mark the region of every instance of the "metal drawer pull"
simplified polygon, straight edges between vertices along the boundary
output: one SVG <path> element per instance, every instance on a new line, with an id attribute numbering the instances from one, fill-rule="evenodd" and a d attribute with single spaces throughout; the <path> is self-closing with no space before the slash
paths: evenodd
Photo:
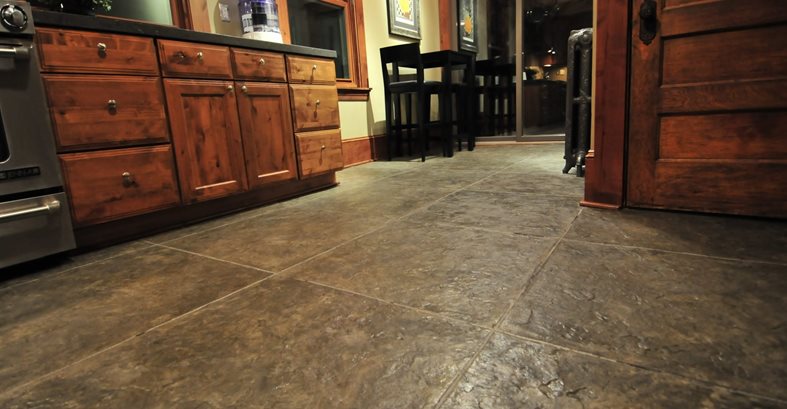
<path id="1" fill-rule="evenodd" d="M 54 200 L 41 206 L 9 212 L 4 214 L 0 214 L 0 222 L 8 222 L 33 217 L 40 214 L 47 214 L 47 215 L 56 213 L 61 207 L 59 200 Z"/>
<path id="2" fill-rule="evenodd" d="M 201 51 L 200 50 L 197 54 L 197 58 L 200 60 L 203 60 L 204 56 L 203 52 Z"/>
<path id="3" fill-rule="evenodd" d="M 21 47 L 5 46 L 0 48 L 0 57 L 7 58 L 11 58 L 19 60 L 26 60 L 30 58 L 30 52 L 29 48 L 20 46 Z"/>
<path id="4" fill-rule="evenodd" d="M 318 98 L 315 102 L 315 103 L 318 107 L 321 103 L 321 102 Z"/>
<path id="5" fill-rule="evenodd" d="M 129 172 L 123 172 L 121 176 L 122 176 L 123 180 L 123 186 L 125 187 L 129 187 L 135 184 L 135 181 L 133 175 Z"/>
<path id="6" fill-rule="evenodd" d="M 230 85 L 226 87 L 227 91 L 231 92 L 234 91 L 234 87 L 231 85 Z"/>
<path id="7" fill-rule="evenodd" d="M 109 110 L 117 110 L 117 101 L 113 99 L 110 99 L 107 104 Z"/>
<path id="8" fill-rule="evenodd" d="M 266 63 L 265 59 L 264 58 L 260 58 L 258 62 L 259 62 L 259 65 L 265 65 Z"/>
<path id="9" fill-rule="evenodd" d="M 324 146 L 323 144 L 321 147 L 321 150 L 325 150 L 326 148 L 325 144 Z"/>
<path id="10" fill-rule="evenodd" d="M 244 85 L 241 88 L 242 92 L 247 93 L 248 93 L 248 87 Z"/>
<path id="11" fill-rule="evenodd" d="M 106 54 L 107 50 L 107 45 L 104 43 L 98 43 L 97 46 L 97 48 L 100 54 Z"/>
<path id="12" fill-rule="evenodd" d="M 312 66 L 312 70 L 315 71 L 317 70 L 317 66 L 316 64 Z"/>

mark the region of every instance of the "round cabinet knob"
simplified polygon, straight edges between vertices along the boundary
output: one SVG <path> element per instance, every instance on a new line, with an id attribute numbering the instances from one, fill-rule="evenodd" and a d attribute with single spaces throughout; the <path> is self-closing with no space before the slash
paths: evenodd
<path id="1" fill-rule="evenodd" d="M 244 85 L 241 88 L 242 92 L 247 93 L 248 93 L 248 87 Z"/>
<path id="2" fill-rule="evenodd" d="M 104 43 L 98 43 L 97 46 L 99 53 L 104 54 L 106 53 L 107 49 L 107 45 Z"/>
<path id="3" fill-rule="evenodd" d="M 116 110 L 117 108 L 117 101 L 113 99 L 110 99 L 107 104 L 108 108 L 111 110 Z"/>
<path id="4" fill-rule="evenodd" d="M 323 144 L 321 147 L 321 150 L 325 150 L 326 148 L 325 144 L 324 146 Z"/>
<path id="5" fill-rule="evenodd" d="M 258 61 L 259 65 L 265 65 L 266 63 L 265 59 L 264 58 L 260 58 Z"/>
<path id="6" fill-rule="evenodd" d="M 226 87 L 227 91 L 231 92 L 234 91 L 234 87 L 231 85 L 230 85 Z"/>
<path id="7" fill-rule="evenodd" d="M 24 9 L 15 5 L 9 5 L 11 4 L 3 6 L 0 10 L 0 16 L 3 26 L 12 31 L 22 31 L 27 27 L 28 21 L 28 17 Z"/>
<path id="8" fill-rule="evenodd" d="M 135 184 L 135 181 L 133 175 L 129 172 L 123 172 L 121 176 L 122 176 L 123 182 L 123 186 L 128 187 L 129 187 Z"/>
<path id="9" fill-rule="evenodd" d="M 316 64 L 312 66 L 312 69 L 313 71 L 317 70 L 317 66 Z"/>
<path id="10" fill-rule="evenodd" d="M 315 101 L 315 103 L 318 107 L 321 103 L 321 102 L 319 99 Z"/>
<path id="11" fill-rule="evenodd" d="M 200 50 L 197 54 L 197 58 L 200 60 L 203 60 L 204 56 L 203 52 L 201 51 Z"/>

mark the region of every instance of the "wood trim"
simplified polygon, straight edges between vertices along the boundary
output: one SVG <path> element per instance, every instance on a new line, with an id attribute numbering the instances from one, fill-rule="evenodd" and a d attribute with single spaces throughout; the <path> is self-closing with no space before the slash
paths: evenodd
<path id="1" fill-rule="evenodd" d="M 208 0 L 182 0 L 183 3 L 187 3 L 190 17 L 191 29 L 195 31 L 206 32 L 212 32 L 210 21 L 210 13 L 208 7 Z"/>
<path id="2" fill-rule="evenodd" d="M 440 44 L 440 50 L 452 50 L 452 38 L 456 35 L 455 22 L 452 15 L 452 5 L 456 0 L 439 0 L 438 8 L 439 12 L 439 22 Z"/>
<path id="3" fill-rule="evenodd" d="M 265 188 L 250 191 L 219 199 L 177 207 L 106 223 L 89 226 L 74 230 L 79 252 L 100 247 L 104 247 L 127 240 L 148 236 L 163 231 L 232 213 L 281 201 L 336 186 L 335 173 L 331 173 L 297 181 L 292 180 L 268 184 Z"/>
<path id="4" fill-rule="evenodd" d="M 289 16 L 288 5 L 287 0 L 277 0 L 277 5 L 279 17 L 279 26 L 283 41 L 286 44 L 291 44 L 291 33 L 290 29 Z"/>
<path id="5" fill-rule="evenodd" d="M 184 29 L 191 30 L 193 29 L 191 14 L 190 1 L 188 0 L 170 0 L 170 4 L 172 16 L 173 25 Z"/>
<path id="6" fill-rule="evenodd" d="M 369 101 L 369 95 L 372 89 L 370 88 L 338 88 L 339 100 L 342 101 Z"/>
<path id="7" fill-rule="evenodd" d="M 594 123 L 594 141 L 592 149 L 587 155 L 586 166 L 585 197 L 581 204 L 586 205 L 597 204 L 593 207 L 619 208 L 623 206 L 625 189 L 625 144 L 627 129 L 628 79 L 629 25 L 630 3 L 626 0 L 597 0 L 596 43 L 594 47 L 596 54 L 596 74 L 594 80 L 594 102 L 595 106 Z"/>
<path id="8" fill-rule="evenodd" d="M 342 140 L 342 146 L 345 168 L 362 164 L 378 160 L 385 156 L 385 135 L 376 135 Z"/>

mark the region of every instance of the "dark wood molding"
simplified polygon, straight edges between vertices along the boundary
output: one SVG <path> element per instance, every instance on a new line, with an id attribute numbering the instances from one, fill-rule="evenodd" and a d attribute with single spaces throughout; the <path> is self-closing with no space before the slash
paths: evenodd
<path id="1" fill-rule="evenodd" d="M 594 120 L 594 142 L 586 160 L 585 195 L 582 205 L 609 208 L 619 208 L 623 206 L 625 189 L 625 151 L 628 91 L 629 16 L 630 3 L 626 0 L 597 0 L 597 19 L 595 28 L 596 38 L 595 50 L 596 54 L 596 66 L 594 98 L 595 109 Z"/>
<path id="2" fill-rule="evenodd" d="M 191 16 L 192 14 L 189 0 L 170 0 L 173 25 L 188 30 L 192 30 L 193 26 Z"/>
<path id="3" fill-rule="evenodd" d="M 79 252 L 100 247 L 104 247 L 127 240 L 148 236 L 160 232 L 228 214 L 281 201 L 331 187 L 336 185 L 335 173 L 330 173 L 298 181 L 288 181 L 273 183 L 263 188 L 209 201 L 163 210 L 156 212 L 106 223 L 89 226 L 75 230 L 75 234 Z"/>
<path id="4" fill-rule="evenodd" d="M 385 141 L 385 135 L 376 135 L 342 140 L 342 147 L 344 159 L 345 168 L 374 161 L 384 157 Z"/>
<path id="5" fill-rule="evenodd" d="M 369 101 L 369 95 L 372 89 L 370 88 L 338 88 L 339 100 L 342 101 Z"/>

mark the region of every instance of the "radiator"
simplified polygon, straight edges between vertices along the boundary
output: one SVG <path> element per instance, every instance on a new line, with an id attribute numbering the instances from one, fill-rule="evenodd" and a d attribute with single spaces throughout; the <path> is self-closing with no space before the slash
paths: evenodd
<path id="1" fill-rule="evenodd" d="M 580 177 L 584 176 L 585 157 L 589 148 L 590 143 L 592 86 L 592 27 L 579 30 L 572 30 L 568 42 L 567 69 L 567 84 L 565 138 L 565 165 L 562 172 L 567 174 L 572 167 L 576 167 L 576 174 Z"/>

